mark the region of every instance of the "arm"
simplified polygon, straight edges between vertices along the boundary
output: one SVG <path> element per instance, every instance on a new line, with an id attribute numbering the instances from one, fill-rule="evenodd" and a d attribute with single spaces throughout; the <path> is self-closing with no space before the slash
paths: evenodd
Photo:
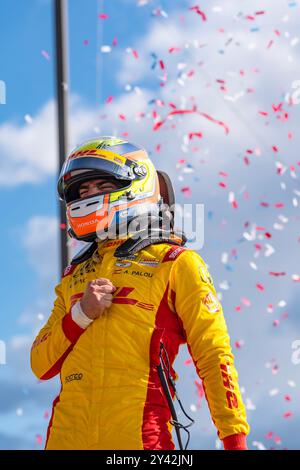
<path id="1" fill-rule="evenodd" d="M 234 357 L 231 350 L 230 341 L 221 305 L 218 300 L 212 280 L 205 264 L 202 259 L 197 253 L 187 250 L 174 262 L 170 276 L 170 289 L 174 307 L 183 324 L 187 339 L 188 347 L 199 376 L 202 380 L 212 419 L 218 430 L 219 437 L 223 442 L 225 449 L 247 449 L 246 436 L 249 432 L 249 427 L 238 384 L 238 375 L 234 365 Z"/>
<path id="2" fill-rule="evenodd" d="M 71 313 L 66 312 L 65 304 L 60 283 L 55 290 L 57 296 L 52 313 L 46 325 L 41 329 L 32 346 L 31 353 L 31 367 L 34 373 L 39 379 L 46 380 L 51 378 L 60 372 L 63 362 L 72 349 L 78 339 L 85 329 L 80 327 L 73 319 Z"/>

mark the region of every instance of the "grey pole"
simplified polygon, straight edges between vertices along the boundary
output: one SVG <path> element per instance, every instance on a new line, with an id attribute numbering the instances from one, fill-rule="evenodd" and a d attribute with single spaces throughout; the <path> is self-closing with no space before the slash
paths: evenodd
<path id="1" fill-rule="evenodd" d="M 55 29 L 56 69 L 57 110 L 58 134 L 59 158 L 59 170 L 61 169 L 66 157 L 68 149 L 68 58 L 67 35 L 68 31 L 67 10 L 67 0 L 55 0 Z M 59 209 L 60 215 L 60 243 L 61 265 L 61 273 L 68 264 L 67 227 L 65 205 L 60 201 L 60 205 Z"/>

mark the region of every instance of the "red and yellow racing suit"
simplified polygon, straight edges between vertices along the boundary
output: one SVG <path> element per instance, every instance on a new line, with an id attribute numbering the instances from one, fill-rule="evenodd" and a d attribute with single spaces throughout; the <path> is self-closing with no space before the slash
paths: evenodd
<path id="1" fill-rule="evenodd" d="M 250 432 L 238 384 L 238 377 L 233 361 L 229 338 L 221 306 L 217 298 L 212 279 L 202 258 L 195 252 L 183 247 L 164 243 L 151 245 L 124 260 L 115 257 L 113 253 L 122 240 L 101 242 L 93 257 L 78 265 L 70 265 L 65 271 L 60 284 L 56 288 L 57 296 L 51 316 L 34 341 L 31 353 L 32 370 L 39 379 L 46 380 L 60 373 L 61 389 L 59 396 L 55 399 L 47 437 L 46 449 L 133 449 L 166 450 L 175 448 L 171 435 L 172 427 L 169 422 L 171 415 L 157 372 L 161 342 L 163 343 L 172 365 L 181 344 L 187 343 L 199 376 L 202 380 L 213 421 L 226 448 L 245 448 L 245 436 Z M 111 307 L 85 329 L 81 328 L 73 319 L 71 313 L 72 306 L 82 297 L 88 282 L 99 277 L 110 279 L 117 288 Z M 175 379 L 176 374 L 172 368 L 171 373 Z"/>

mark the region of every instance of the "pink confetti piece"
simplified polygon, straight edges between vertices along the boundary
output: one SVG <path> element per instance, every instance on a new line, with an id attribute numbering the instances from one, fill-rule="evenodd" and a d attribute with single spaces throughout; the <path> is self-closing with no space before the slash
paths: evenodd
<path id="1" fill-rule="evenodd" d="M 125 115 L 121 114 L 119 114 L 119 116 L 120 120 L 124 120 L 122 121 L 126 120 L 126 119 Z"/>
<path id="2" fill-rule="evenodd" d="M 241 301 L 245 306 L 250 307 L 251 305 L 251 303 L 249 299 L 244 297 L 243 298 L 242 296 Z"/>
<path id="3" fill-rule="evenodd" d="M 83 43 L 86 47 L 89 43 L 89 40 L 85 39 L 83 42 Z"/>
<path id="4" fill-rule="evenodd" d="M 271 271 L 270 273 L 269 271 L 269 275 L 277 277 L 281 276 L 285 276 L 287 274 L 284 272 L 275 272 Z"/>
<path id="5" fill-rule="evenodd" d="M 47 60 L 50 60 L 50 56 L 48 52 L 44 50 L 42 50 L 41 53 L 43 57 Z"/>
<path id="6" fill-rule="evenodd" d="M 185 359 L 184 365 L 189 365 L 193 363 L 192 359 L 187 359 L 186 361 Z"/>
<path id="7" fill-rule="evenodd" d="M 186 186 L 186 187 L 181 188 L 181 192 L 187 197 L 191 197 L 192 194 L 191 191 L 190 187 Z"/>
<path id="8" fill-rule="evenodd" d="M 282 443 L 282 439 L 278 436 L 275 436 L 274 438 L 274 442 L 279 445 L 280 444 Z"/>
<path id="9" fill-rule="evenodd" d="M 290 403 L 291 399 L 291 396 L 287 394 L 284 396 L 284 400 L 287 401 L 289 401 Z"/>
<path id="10" fill-rule="evenodd" d="M 113 99 L 113 96 L 108 96 L 108 99 L 107 97 L 106 102 L 107 104 L 112 103 Z"/>
<path id="11" fill-rule="evenodd" d="M 135 59 L 138 59 L 138 52 L 136 50 L 132 50 L 132 53 Z"/>
<path id="12" fill-rule="evenodd" d="M 102 20 L 105 20 L 109 18 L 109 16 L 107 14 L 103 13 L 102 13 L 98 15 L 98 18 Z"/>
<path id="13" fill-rule="evenodd" d="M 49 417 L 49 413 L 50 412 L 46 411 L 44 413 L 44 419 L 48 419 Z"/>
<path id="14" fill-rule="evenodd" d="M 67 225 L 63 223 L 61 223 L 60 225 L 59 223 L 59 227 L 61 230 L 65 230 L 67 226 Z"/>
<path id="15" fill-rule="evenodd" d="M 161 69 L 164 70 L 165 70 L 165 65 L 163 61 L 164 60 L 159 60 L 159 64 Z"/>
<path id="16" fill-rule="evenodd" d="M 280 323 L 278 319 L 277 319 L 273 321 L 273 326 L 275 327 L 279 326 L 279 322 Z"/>
<path id="17" fill-rule="evenodd" d="M 116 47 L 118 43 L 118 41 L 117 37 L 114 37 L 112 44 L 114 48 L 115 47 Z"/>
<path id="18" fill-rule="evenodd" d="M 290 412 L 285 412 L 283 415 L 283 416 L 285 419 L 289 418 L 293 416 L 293 413 L 289 411 Z"/>
<path id="19" fill-rule="evenodd" d="M 168 50 L 169 53 L 179 52 L 182 50 L 178 47 L 170 47 Z"/>
<path id="20" fill-rule="evenodd" d="M 204 135 L 200 132 L 192 132 L 188 134 L 189 141 L 190 140 L 191 140 L 195 137 L 202 138 L 203 136 Z"/>
<path id="21" fill-rule="evenodd" d="M 202 399 L 205 394 L 204 389 L 202 382 L 201 383 L 198 379 L 194 381 L 194 383 L 196 386 L 197 393 L 198 399 L 198 406 L 201 407 L 201 403 Z"/>
<path id="22" fill-rule="evenodd" d="M 41 435 L 40 434 L 36 434 L 35 439 L 36 444 L 38 445 L 42 445 L 43 441 L 43 439 Z"/>
<path id="23" fill-rule="evenodd" d="M 258 283 L 257 282 L 256 287 L 257 289 L 261 291 L 264 291 L 265 289 L 263 285 Z"/>
<path id="24" fill-rule="evenodd" d="M 201 11 L 199 6 L 192 6 L 194 7 L 190 7 L 189 10 L 195 11 L 198 15 L 200 15 L 203 21 L 206 21 L 207 19 L 205 13 L 202 11 Z"/>

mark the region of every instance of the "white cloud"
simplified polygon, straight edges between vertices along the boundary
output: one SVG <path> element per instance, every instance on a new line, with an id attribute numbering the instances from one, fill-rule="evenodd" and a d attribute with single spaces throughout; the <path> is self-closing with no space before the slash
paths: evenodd
<path id="1" fill-rule="evenodd" d="M 38 275 L 40 281 L 44 281 L 55 280 L 57 275 L 58 255 L 58 245 L 59 225 L 57 217 L 41 216 L 35 216 L 29 219 L 21 234 L 23 244 L 27 251 L 27 258 L 29 263 L 34 269 Z"/>

